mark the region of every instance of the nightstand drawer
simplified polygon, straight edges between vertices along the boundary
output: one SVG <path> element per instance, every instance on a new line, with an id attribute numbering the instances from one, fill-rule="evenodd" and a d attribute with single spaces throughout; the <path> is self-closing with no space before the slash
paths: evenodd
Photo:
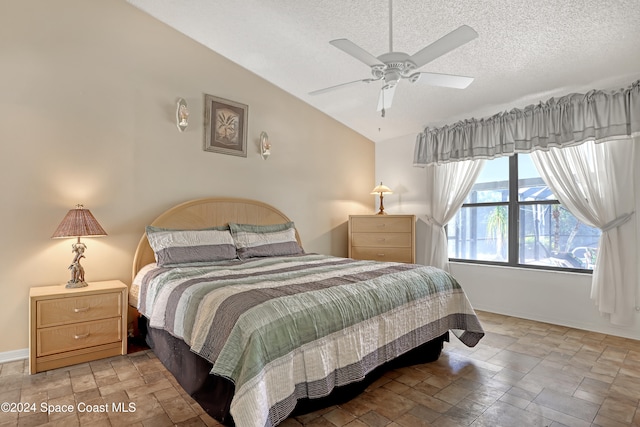
<path id="1" fill-rule="evenodd" d="M 384 248 L 354 247 L 352 249 L 352 258 L 356 259 L 381 261 L 390 262 L 394 262 L 413 263 L 413 257 L 412 248 Z"/>
<path id="2" fill-rule="evenodd" d="M 53 299 L 37 301 L 37 312 L 36 327 L 41 328 L 53 326 L 108 318 L 113 317 L 120 317 L 122 313 L 121 294 L 118 292 L 100 294 L 78 297 Z"/>
<path id="3" fill-rule="evenodd" d="M 352 245 L 355 247 L 396 247 L 411 248 L 412 244 L 412 233 L 388 233 L 352 233 Z"/>
<path id="4" fill-rule="evenodd" d="M 406 216 L 365 216 L 361 217 L 355 216 L 351 218 L 351 222 L 352 232 L 356 233 L 361 232 L 404 232 L 411 233 L 413 225 L 412 222 L 414 217 Z"/>
<path id="5" fill-rule="evenodd" d="M 118 342 L 122 340 L 122 320 L 120 316 L 115 318 L 65 326 L 42 329 L 37 330 L 37 357 L 89 347 L 97 346 L 103 344 Z"/>

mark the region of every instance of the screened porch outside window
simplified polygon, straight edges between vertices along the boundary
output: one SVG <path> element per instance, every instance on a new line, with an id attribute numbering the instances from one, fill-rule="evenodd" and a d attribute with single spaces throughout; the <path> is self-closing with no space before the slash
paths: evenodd
<path id="1" fill-rule="evenodd" d="M 448 245 L 448 254 L 451 261 L 465 261 L 538 268 L 578 271 L 593 270 L 597 253 L 598 240 L 601 233 L 599 229 L 587 226 L 579 221 L 561 205 L 537 172 L 528 154 L 517 154 L 488 161 L 460 210 L 447 227 Z"/>

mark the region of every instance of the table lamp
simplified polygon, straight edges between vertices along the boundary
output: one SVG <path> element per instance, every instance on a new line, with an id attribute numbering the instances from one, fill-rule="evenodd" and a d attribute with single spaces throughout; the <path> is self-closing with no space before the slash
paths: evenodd
<path id="1" fill-rule="evenodd" d="M 383 197 L 384 194 L 393 194 L 392 190 L 388 187 L 382 184 L 382 182 L 372 190 L 371 194 L 379 194 L 380 200 L 380 209 L 378 213 L 376 214 L 381 215 L 386 215 L 386 212 L 384 212 Z"/>
<path id="2" fill-rule="evenodd" d="M 64 218 L 53 234 L 51 238 L 58 238 L 77 237 L 77 242 L 72 245 L 72 251 L 75 255 L 73 260 L 69 268 L 71 271 L 71 278 L 67 283 L 66 288 L 79 288 L 88 286 L 85 280 L 84 268 L 80 265 L 80 260 L 85 257 L 84 252 L 86 249 L 86 245 L 80 241 L 80 237 L 91 236 L 104 236 L 108 235 L 88 209 L 84 209 L 83 205 L 78 204 L 75 209 L 71 209 Z"/>

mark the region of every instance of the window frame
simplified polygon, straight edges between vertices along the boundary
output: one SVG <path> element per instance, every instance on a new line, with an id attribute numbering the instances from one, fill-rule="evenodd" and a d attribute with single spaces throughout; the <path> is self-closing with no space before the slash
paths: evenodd
<path id="1" fill-rule="evenodd" d="M 501 206 L 507 206 L 509 220 L 508 221 L 508 234 L 507 239 L 508 245 L 507 262 L 468 259 L 460 258 L 449 258 L 449 262 L 522 268 L 535 270 L 568 272 L 573 273 L 592 274 L 593 270 L 577 268 L 524 264 L 520 263 L 519 257 L 520 211 L 520 206 L 545 205 L 562 205 L 557 199 L 540 201 L 519 201 L 518 162 L 518 154 L 510 155 L 508 164 L 509 170 L 508 178 L 509 180 L 509 196 L 508 201 L 495 202 L 464 203 L 460 208 L 465 208 Z M 448 224 L 444 229 L 448 237 Z M 514 216 L 511 212 L 515 212 Z"/>

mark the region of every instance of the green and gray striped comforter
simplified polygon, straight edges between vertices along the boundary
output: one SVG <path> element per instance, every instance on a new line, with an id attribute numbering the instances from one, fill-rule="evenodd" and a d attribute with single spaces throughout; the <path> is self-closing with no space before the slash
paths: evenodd
<path id="1" fill-rule="evenodd" d="M 364 261 L 313 254 L 299 256 L 256 258 L 245 261 L 222 262 L 211 266 L 160 268 L 151 265 L 144 268 L 135 280 L 138 310 L 149 319 L 151 327 L 163 329 L 186 342 L 194 352 L 213 363 L 212 373 L 234 381 L 236 392 L 230 407 L 236 426 L 275 426 L 289 415 L 300 397 L 318 398 L 327 395 L 333 387 L 360 380 L 375 367 L 451 330 L 468 346 L 474 346 L 485 334 L 461 287 L 448 273 L 434 268 L 417 265 Z"/>

